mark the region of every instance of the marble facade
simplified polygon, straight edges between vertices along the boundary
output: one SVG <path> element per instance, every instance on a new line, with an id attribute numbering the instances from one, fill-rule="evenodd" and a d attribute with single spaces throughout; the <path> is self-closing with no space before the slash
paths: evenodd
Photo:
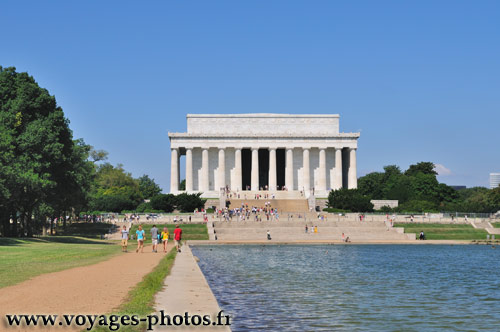
<path id="1" fill-rule="evenodd" d="M 185 155 L 186 192 L 203 192 L 203 197 L 218 197 L 221 188 L 226 187 L 233 191 L 252 190 L 250 191 L 265 190 L 271 191 L 284 190 L 305 192 L 307 196 L 314 191 L 316 197 L 326 197 L 330 189 L 357 188 L 357 175 L 356 152 L 359 133 L 341 133 L 339 129 L 339 115 L 333 114 L 257 114 L 187 114 L 187 133 L 168 133 L 171 146 L 171 193 L 178 193 L 180 180 L 180 157 Z"/>

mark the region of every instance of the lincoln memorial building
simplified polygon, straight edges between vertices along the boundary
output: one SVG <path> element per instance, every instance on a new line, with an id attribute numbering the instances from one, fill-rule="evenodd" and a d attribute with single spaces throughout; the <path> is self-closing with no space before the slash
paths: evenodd
<path id="1" fill-rule="evenodd" d="M 307 197 L 313 193 L 317 197 L 326 197 L 331 189 L 357 187 L 356 155 L 357 143 L 360 133 L 340 133 L 339 128 L 339 114 L 302 114 L 298 115 L 286 114 L 254 114 L 187 114 L 187 133 L 168 133 L 171 145 L 171 193 L 179 193 L 180 175 L 180 158 L 185 155 L 185 167 L 186 189 L 187 193 L 202 192 L 204 197 L 218 197 L 222 187 L 235 192 L 266 190 L 270 192 L 285 191 L 303 192 Z"/>

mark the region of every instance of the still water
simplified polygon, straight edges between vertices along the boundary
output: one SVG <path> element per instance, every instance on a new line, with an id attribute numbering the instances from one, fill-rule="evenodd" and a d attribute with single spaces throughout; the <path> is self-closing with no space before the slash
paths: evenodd
<path id="1" fill-rule="evenodd" d="M 238 246 L 221 245 L 192 247 L 193 254 L 200 258 L 199 264 L 222 309 L 233 315 L 232 331 L 478 331 L 500 331 L 500 248 L 494 249 L 490 246 L 476 245 L 318 245 L 304 246 L 300 245 Z"/>

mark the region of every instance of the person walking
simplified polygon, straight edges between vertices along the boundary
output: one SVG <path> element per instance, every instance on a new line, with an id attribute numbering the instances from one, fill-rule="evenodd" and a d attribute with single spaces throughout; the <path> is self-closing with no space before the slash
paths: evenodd
<path id="1" fill-rule="evenodd" d="M 127 230 L 125 224 L 121 232 L 122 246 L 122 252 L 127 252 L 128 241 L 129 237 L 129 231 Z"/>
<path id="2" fill-rule="evenodd" d="M 169 237 L 169 233 L 167 228 L 165 226 L 162 232 L 161 231 L 161 236 L 163 244 L 163 249 L 165 254 L 167 252 L 166 250 Z"/>
<path id="3" fill-rule="evenodd" d="M 144 240 L 146 239 L 145 235 L 145 231 L 142 229 L 142 225 L 139 225 L 138 229 L 136 232 L 137 241 L 138 245 L 136 251 L 136 253 L 138 253 L 140 248 L 141 252 L 142 254 L 143 252 Z"/>
<path id="4" fill-rule="evenodd" d="M 177 252 L 181 252 L 180 248 L 180 244 L 182 237 L 182 230 L 177 223 L 175 230 L 174 231 L 174 242 L 176 246 L 177 250 Z"/>
<path id="5" fill-rule="evenodd" d="M 156 227 L 156 225 L 153 225 L 150 232 L 151 233 L 152 245 L 152 252 L 157 252 L 158 238 L 158 230 Z"/>

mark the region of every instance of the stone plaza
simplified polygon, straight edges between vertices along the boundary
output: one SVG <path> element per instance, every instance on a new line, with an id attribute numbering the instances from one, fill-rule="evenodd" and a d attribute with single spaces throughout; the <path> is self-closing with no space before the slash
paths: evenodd
<path id="1" fill-rule="evenodd" d="M 303 192 L 306 197 L 312 194 L 318 197 L 326 197 L 331 189 L 357 188 L 357 168 L 356 159 L 357 143 L 360 133 L 340 133 L 339 114 L 279 114 L 254 113 L 250 114 L 187 114 L 187 133 L 168 133 L 171 146 L 171 193 L 180 193 L 180 158 L 185 155 L 185 188 L 188 193 L 201 192 L 204 197 L 218 197 L 222 188 L 226 188 L 234 192 L 256 191 L 281 192 Z"/>

